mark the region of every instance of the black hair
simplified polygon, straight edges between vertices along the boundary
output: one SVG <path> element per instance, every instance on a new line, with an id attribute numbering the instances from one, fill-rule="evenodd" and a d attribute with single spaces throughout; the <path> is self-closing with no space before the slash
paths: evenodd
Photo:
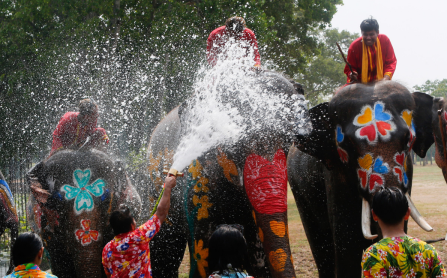
<path id="1" fill-rule="evenodd" d="M 230 18 L 229 17 L 226 21 L 225 26 L 226 26 L 226 30 L 231 31 L 235 33 L 242 33 L 242 31 L 246 28 L 246 24 L 244 18 L 235 16 Z"/>
<path id="2" fill-rule="evenodd" d="M 87 98 L 80 101 L 79 106 L 79 110 L 81 115 L 90 115 L 95 113 L 96 111 L 97 113 L 98 108 L 96 104 L 93 100 Z"/>
<path id="3" fill-rule="evenodd" d="M 245 238 L 240 230 L 230 225 L 220 225 L 211 236 L 209 242 L 209 254 L 208 261 L 210 274 L 218 270 L 220 274 L 226 274 L 228 267 L 230 263 L 234 270 L 239 271 L 250 269 L 249 260 L 248 262 L 247 244 Z"/>
<path id="4" fill-rule="evenodd" d="M 379 25 L 376 19 L 373 19 L 372 17 L 364 20 L 363 20 L 361 24 L 360 25 L 361 31 L 367 32 L 370 31 L 374 30 L 378 32 L 379 32 Z"/>
<path id="5" fill-rule="evenodd" d="M 41 238 L 36 234 L 32 232 L 26 232 L 19 235 L 16 240 L 12 248 L 12 257 L 14 264 L 16 267 L 20 265 L 29 263 L 33 262 L 38 254 L 38 252 L 42 249 L 43 245 Z"/>
<path id="6" fill-rule="evenodd" d="M 109 221 L 115 235 L 117 235 L 131 231 L 133 222 L 134 220 L 133 216 L 132 216 L 128 207 L 122 204 L 119 209 L 113 212 L 112 213 Z"/>
<path id="7" fill-rule="evenodd" d="M 408 208 L 408 202 L 406 197 L 399 188 L 395 187 L 382 187 L 378 189 L 373 198 L 372 204 L 372 208 L 375 214 L 385 223 L 389 225 L 393 225 L 397 224 L 401 222 L 407 212 Z"/>

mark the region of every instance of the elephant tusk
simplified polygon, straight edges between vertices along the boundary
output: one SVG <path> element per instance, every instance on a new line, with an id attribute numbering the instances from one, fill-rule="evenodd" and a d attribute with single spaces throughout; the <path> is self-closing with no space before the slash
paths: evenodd
<path id="1" fill-rule="evenodd" d="M 363 200 L 362 207 L 362 230 L 363 236 L 367 239 L 373 240 L 374 239 L 378 237 L 378 235 L 372 235 L 371 232 L 371 210 L 368 201 L 363 198 L 361 199 Z"/>
<path id="2" fill-rule="evenodd" d="M 434 231 L 433 230 L 433 229 L 426 221 L 421 215 L 413 203 L 408 193 L 405 194 L 408 202 L 408 204 L 411 210 L 411 212 L 410 214 L 414 221 L 423 229 L 428 232 Z"/>

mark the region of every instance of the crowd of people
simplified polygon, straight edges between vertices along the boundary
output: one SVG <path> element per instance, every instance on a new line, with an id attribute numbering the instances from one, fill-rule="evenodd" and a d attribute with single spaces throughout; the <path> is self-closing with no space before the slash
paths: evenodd
<path id="1" fill-rule="evenodd" d="M 374 194 L 372 202 L 372 217 L 380 226 L 383 238 L 365 251 L 361 263 L 363 277 L 403 277 L 404 273 L 422 273 L 422 277 L 446 277 L 446 272 L 439 256 L 434 247 L 405 233 L 404 226 L 410 215 L 410 209 L 405 195 L 397 188 L 380 187 Z M 170 206 L 171 191 L 176 185 L 176 177 L 171 175 L 165 178 L 164 192 L 154 215 L 145 223 L 138 227 L 128 207 L 123 206 L 111 213 L 109 221 L 115 236 L 104 248 L 102 254 L 102 263 L 107 277 L 152 277 L 150 257 L 149 243 L 157 233 L 166 217 Z M 347 85 L 357 82 L 366 83 L 381 80 L 391 80 L 395 70 L 397 61 L 389 37 L 379 33 L 379 25 L 375 19 L 369 18 L 361 23 L 362 36 L 354 41 L 349 48 L 347 60 L 351 66 L 346 65 Z M 247 244 L 243 234 L 243 225 L 219 225 L 209 239 L 208 273 L 210 278 L 228 278 L 249 277 L 250 267 L 247 250 Z M 108 138 L 104 129 L 96 127 L 98 115 L 98 107 L 90 98 L 80 101 L 79 112 L 68 112 L 62 117 L 53 134 L 53 142 L 50 156 L 61 149 L 78 148 L 88 144 L 95 146 L 108 143 Z M 210 65 L 215 66 L 219 57 L 223 57 L 222 47 L 230 39 L 247 42 L 247 56 L 250 51 L 254 54 L 254 66 L 261 66 L 257 41 L 253 31 L 247 28 L 244 18 L 232 17 L 227 20 L 225 25 L 218 28 L 211 33 L 207 42 L 207 57 Z M 42 241 L 36 233 L 22 233 L 16 240 L 12 249 L 12 257 L 15 267 L 13 273 L 5 277 L 56 277 L 39 269 L 44 250 Z"/>

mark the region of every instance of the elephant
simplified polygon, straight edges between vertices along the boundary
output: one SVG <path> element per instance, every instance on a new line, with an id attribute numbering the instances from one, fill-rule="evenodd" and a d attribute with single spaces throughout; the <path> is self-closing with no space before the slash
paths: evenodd
<path id="1" fill-rule="evenodd" d="M 29 220 L 33 228 L 42 238 L 45 248 L 48 252 L 52 273 L 60 278 L 71 277 L 106 277 L 101 261 L 103 249 L 106 243 L 113 239 L 114 235 L 109 223 L 110 214 L 122 204 L 127 205 L 131 210 L 133 215 L 138 218 L 141 208 L 141 201 L 139 196 L 129 179 L 121 162 L 115 161 L 107 154 L 96 149 L 71 150 L 67 149 L 59 151 L 35 166 L 28 172 L 27 177 L 32 195 L 28 210 Z"/>
<path id="2" fill-rule="evenodd" d="M 413 171 L 411 157 L 409 153 L 412 149 L 422 158 L 432 143 L 431 124 L 431 104 L 423 94 L 417 93 L 411 94 L 405 87 L 394 81 L 382 81 L 371 84 L 355 84 L 344 87 L 328 102 L 317 105 L 309 110 L 313 131 L 307 136 L 297 136 L 293 146 L 290 150 L 287 163 L 290 184 L 320 277 L 360 277 L 362 252 L 382 236 L 378 224 L 371 221 L 371 214 L 370 210 L 372 197 L 377 187 L 398 187 L 406 194 L 411 210 L 411 216 L 425 231 L 433 230 L 420 214 L 411 200 L 412 177 Z"/>
<path id="3" fill-rule="evenodd" d="M 428 132 L 433 132 L 433 141 L 435 144 L 435 161 L 439 168 L 441 168 L 444 178 L 447 183 L 447 150 L 446 146 L 447 134 L 447 104 L 444 97 L 433 97 L 429 95 L 420 93 L 424 95 L 428 103 L 432 103 L 432 122 L 430 126 L 428 126 L 432 129 Z"/>
<path id="4" fill-rule="evenodd" d="M 18 230 L 19 222 L 13 197 L 12 193 L 1 171 L 0 172 L 0 237 L 5 231 L 5 229 L 10 229 L 10 246 L 12 247 L 18 235 Z M 13 269 L 13 265 L 12 256 L 11 256 L 9 268 L 7 272 L 10 273 Z"/>
<path id="5" fill-rule="evenodd" d="M 187 243 L 190 255 L 190 277 L 206 277 L 208 273 L 208 239 L 216 228 L 222 224 L 243 224 L 249 255 L 249 273 L 256 277 L 295 277 L 292 254 L 290 249 L 287 216 L 287 183 L 286 160 L 288 150 L 292 142 L 293 136 L 289 136 L 293 127 L 286 125 L 277 130 L 272 130 L 265 126 L 258 132 L 252 133 L 232 143 L 222 143 L 212 147 L 191 162 L 184 172 L 185 178 L 178 178 L 177 186 L 172 193 L 171 207 L 166 221 L 151 243 L 151 261 L 154 277 L 178 277 L 178 268 L 183 258 Z M 188 111 L 195 104 L 192 97 L 186 102 L 172 110 L 157 126 L 151 136 L 148 149 L 148 178 L 151 185 L 149 192 L 152 208 L 161 191 L 163 170 L 169 169 L 173 162 L 174 153 L 185 131 L 185 123 L 188 119 Z M 283 93 L 296 99 L 295 103 L 289 102 L 288 106 L 303 102 L 301 109 L 303 124 L 310 126 L 310 122 L 307 116 L 307 110 L 304 106 L 304 97 L 300 93 L 298 84 L 293 84 L 280 74 L 267 71 L 259 71 L 251 75 L 252 81 L 259 86 L 259 90 L 270 94 Z M 224 86 L 224 93 L 232 89 Z M 284 111 L 291 111 L 288 107 L 284 107 Z"/>

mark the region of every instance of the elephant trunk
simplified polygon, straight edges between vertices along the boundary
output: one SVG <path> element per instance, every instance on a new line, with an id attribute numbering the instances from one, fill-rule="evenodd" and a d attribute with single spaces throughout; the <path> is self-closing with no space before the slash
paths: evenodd
<path id="1" fill-rule="evenodd" d="M 433 229 L 426 221 L 421 215 L 413 203 L 408 193 L 406 193 L 406 197 L 408 202 L 408 204 L 411 210 L 411 214 L 410 214 L 414 221 L 423 229 L 428 232 L 434 231 L 433 230 Z"/>
<path id="2" fill-rule="evenodd" d="M 69 224 L 70 228 L 68 231 L 67 238 L 71 238 L 70 250 L 68 251 L 72 254 L 76 271 L 76 277 L 80 278 L 89 277 L 102 277 L 102 259 L 104 224 L 99 215 L 92 214 L 88 213 L 89 214 L 81 214 L 82 217 L 73 217 Z"/>
<path id="3" fill-rule="evenodd" d="M 363 236 L 367 239 L 372 240 L 378 237 L 378 235 L 372 235 L 371 232 L 371 211 L 369 203 L 366 199 L 363 198 L 362 201 L 362 230 Z"/>

